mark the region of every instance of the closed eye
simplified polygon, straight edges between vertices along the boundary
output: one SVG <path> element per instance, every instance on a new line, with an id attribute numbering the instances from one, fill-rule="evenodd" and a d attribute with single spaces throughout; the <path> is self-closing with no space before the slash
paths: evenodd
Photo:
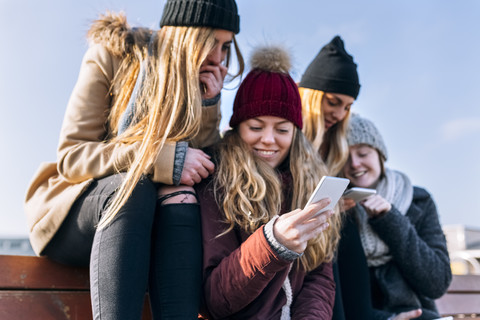
<path id="1" fill-rule="evenodd" d="M 229 51 L 231 47 L 231 42 L 227 42 L 225 43 L 224 43 L 222 47 L 222 51 Z"/>

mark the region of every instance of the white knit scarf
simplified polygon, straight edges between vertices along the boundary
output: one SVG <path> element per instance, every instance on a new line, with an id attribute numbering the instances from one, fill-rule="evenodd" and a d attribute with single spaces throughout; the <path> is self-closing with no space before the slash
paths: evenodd
<path id="1" fill-rule="evenodd" d="M 412 202 L 413 196 L 413 188 L 409 178 L 401 172 L 385 168 L 385 176 L 378 184 L 376 189 L 378 194 L 384 198 L 394 206 L 401 214 L 405 215 Z M 382 265 L 391 260 L 391 255 L 389 255 L 389 248 L 372 228 L 368 222 L 368 216 L 363 206 L 359 205 L 354 208 L 358 223 L 360 236 L 369 268 L 374 265 L 374 267 Z"/>

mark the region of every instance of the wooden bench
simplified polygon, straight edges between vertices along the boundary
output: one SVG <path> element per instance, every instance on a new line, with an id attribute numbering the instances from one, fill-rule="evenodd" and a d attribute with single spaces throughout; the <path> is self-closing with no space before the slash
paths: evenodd
<path id="1" fill-rule="evenodd" d="M 62 319 L 77 320 L 88 320 L 92 319 L 90 298 L 88 269 L 74 268 L 65 266 L 41 257 L 0 255 L 0 319 L 16 320 L 27 319 L 58 320 Z M 480 319 L 480 275 L 454 275 L 452 282 L 446 294 L 436 301 L 441 316 L 452 316 L 456 319 Z M 146 294 L 142 320 L 152 320 L 148 297 Z"/>
<path id="2" fill-rule="evenodd" d="M 27 319 L 58 320 L 62 319 L 77 320 L 92 320 L 88 269 L 74 268 L 65 266 L 51 261 L 45 258 L 30 256 L 18 256 L 0 255 L 0 319 L 16 320 Z M 147 320 L 152 319 L 148 297 L 146 296 L 142 319 Z"/>
<path id="3" fill-rule="evenodd" d="M 450 285 L 446 294 L 436 301 L 437 306 L 439 311 L 442 316 L 452 316 L 456 319 L 480 319 L 480 275 L 453 275 L 452 283 Z"/>

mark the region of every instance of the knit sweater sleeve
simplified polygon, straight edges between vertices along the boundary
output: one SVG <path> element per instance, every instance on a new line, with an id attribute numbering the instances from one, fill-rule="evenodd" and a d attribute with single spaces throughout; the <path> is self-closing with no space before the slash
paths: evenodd
<path id="1" fill-rule="evenodd" d="M 402 215 L 393 207 L 391 211 L 379 218 L 369 220 L 371 226 L 389 247 L 395 263 L 406 280 L 415 292 L 433 299 L 439 298 L 447 289 L 451 281 L 451 273 L 450 264 L 445 237 L 441 228 L 435 204 L 430 196 L 425 190 L 416 188 L 416 193 L 421 192 L 423 196 L 415 198 L 406 215 Z"/>
<path id="2" fill-rule="evenodd" d="M 301 291 L 298 294 L 291 308 L 292 314 L 292 319 L 303 319 L 307 320 L 320 319 L 331 319 L 332 317 L 335 292 L 335 283 L 333 278 L 332 263 L 324 263 L 317 267 L 306 275 Z"/>
<path id="3" fill-rule="evenodd" d="M 98 178 L 114 173 L 116 169 L 123 171 L 128 167 L 129 162 L 136 154 L 139 144 L 109 144 L 104 141 L 109 136 L 106 128 L 108 114 L 111 108 L 112 100 L 110 89 L 115 73 L 118 68 L 119 60 L 110 54 L 108 50 L 101 45 L 94 45 L 88 50 L 83 59 L 78 79 L 70 98 L 63 122 L 57 154 L 59 173 L 69 182 L 76 183 L 93 178 Z M 172 184 L 173 171 L 176 143 L 167 143 L 161 151 L 146 173 L 151 175 L 154 181 Z"/>

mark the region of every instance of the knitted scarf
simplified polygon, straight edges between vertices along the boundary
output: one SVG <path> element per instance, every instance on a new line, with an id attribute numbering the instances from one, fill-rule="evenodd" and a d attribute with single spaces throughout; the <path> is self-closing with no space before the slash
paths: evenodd
<path id="1" fill-rule="evenodd" d="M 412 202 L 413 196 L 413 187 L 408 177 L 401 172 L 385 168 L 385 176 L 378 184 L 376 189 L 378 194 L 384 198 L 394 206 L 401 214 L 405 215 Z M 358 224 L 361 241 L 369 267 L 376 267 L 385 264 L 393 258 L 389 254 L 389 248 L 371 227 L 368 221 L 368 216 L 364 207 L 358 204 L 354 209 Z"/>

